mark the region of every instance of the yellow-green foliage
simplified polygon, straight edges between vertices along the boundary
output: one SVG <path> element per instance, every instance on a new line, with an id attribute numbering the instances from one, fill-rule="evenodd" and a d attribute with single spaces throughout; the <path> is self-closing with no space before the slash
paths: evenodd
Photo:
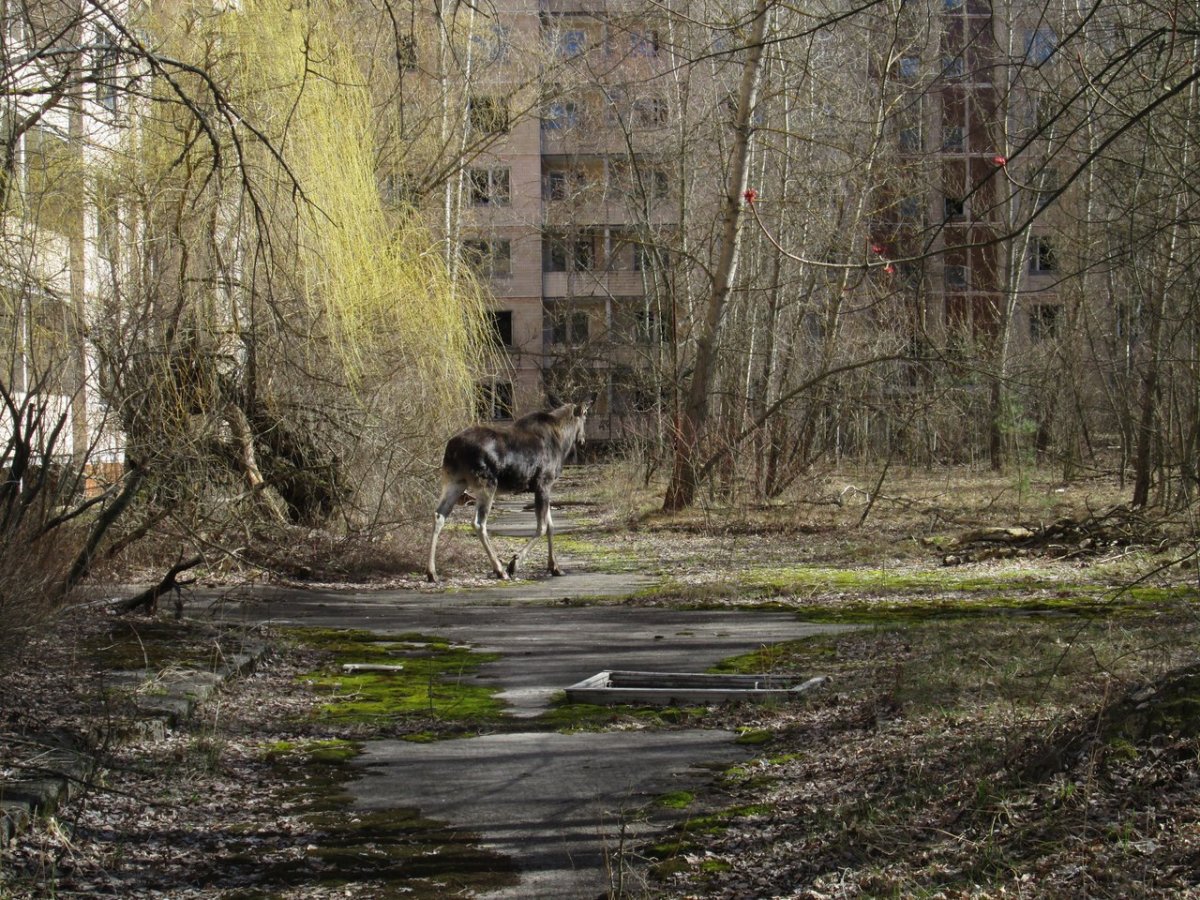
<path id="1" fill-rule="evenodd" d="M 467 409 L 474 370 L 485 344 L 481 293 L 467 281 L 452 282 L 434 240 L 415 217 L 388 223 L 377 188 L 370 93 L 351 48 L 338 37 L 337 22 L 350 11 L 340 2 L 298 6 L 285 0 L 250 0 L 224 19 L 224 27 L 243 62 L 244 87 L 263 114 L 259 125 L 280 150 L 303 195 L 295 205 L 296 262 L 305 302 L 323 314 L 329 334 L 351 375 L 367 386 L 374 377 L 403 370 L 405 397 L 460 410 Z"/>
<path id="2" fill-rule="evenodd" d="M 398 424 L 410 435 L 432 420 L 448 426 L 471 411 L 475 373 L 489 364 L 485 295 L 464 271 L 451 279 L 443 248 L 418 217 L 386 216 L 379 194 L 376 167 L 378 125 L 368 84 L 349 40 L 351 16 L 363 14 L 344 3 L 296 4 L 281 0 L 249 0 L 220 10 L 168 6 L 149 14 L 144 24 L 163 57 L 182 61 L 186 68 L 168 66 L 125 149 L 136 165 L 148 214 L 187 245 L 178 289 L 198 292 L 190 317 L 216 332 L 233 335 L 253 325 L 260 355 L 272 352 L 261 342 L 270 322 L 287 322 L 279 331 L 299 369 L 321 375 L 321 384 L 345 384 L 364 407 L 398 404 Z M 217 296 L 196 287 L 214 277 L 214 267 L 233 274 L 228 309 L 207 309 Z"/>

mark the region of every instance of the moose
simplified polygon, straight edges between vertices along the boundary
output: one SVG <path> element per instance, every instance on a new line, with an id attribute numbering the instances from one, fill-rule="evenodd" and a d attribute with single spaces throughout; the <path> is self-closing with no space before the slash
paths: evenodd
<path id="1" fill-rule="evenodd" d="M 586 419 L 595 396 L 582 403 L 565 403 L 547 411 L 532 412 L 509 423 L 471 426 L 452 437 L 445 448 L 441 470 L 442 494 L 435 513 L 433 534 L 426 575 L 430 582 L 437 582 L 436 559 L 438 540 L 447 518 L 465 493 L 474 497 L 476 506 L 473 527 L 483 545 L 497 577 L 504 581 L 512 577 L 528 552 L 544 533 L 547 539 L 549 572 L 555 576 L 563 574 L 555 560 L 553 545 L 553 525 L 550 507 L 550 491 L 571 451 L 584 444 Z M 487 520 L 496 495 L 533 492 L 537 531 L 524 547 L 503 567 L 488 537 Z"/>

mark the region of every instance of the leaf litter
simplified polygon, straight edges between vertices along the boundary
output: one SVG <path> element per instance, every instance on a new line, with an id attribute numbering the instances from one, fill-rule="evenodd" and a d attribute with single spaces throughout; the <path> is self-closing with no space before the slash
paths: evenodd
<path id="1" fill-rule="evenodd" d="M 980 614 L 970 619 L 896 618 L 896 593 L 861 584 L 784 580 L 766 596 L 742 575 L 773 566 L 931 574 L 941 562 L 930 544 L 942 523 L 957 527 L 988 520 L 944 504 L 897 503 L 867 538 L 838 521 L 858 512 L 830 505 L 803 509 L 789 523 L 704 510 L 701 522 L 616 521 L 599 516 L 571 547 L 584 569 L 608 556 L 672 578 L 671 589 L 624 602 L 742 608 L 765 602 L 836 614 L 850 604 L 879 616 L 850 634 L 768 649 L 756 663 L 780 674 L 831 674 L 832 688 L 800 705 L 709 710 L 704 726 L 754 729 L 771 735 L 758 758 L 719 777 L 700 802 L 704 808 L 729 810 L 704 828 L 681 828 L 673 845 L 625 848 L 625 896 L 744 898 L 1200 896 L 1200 740 L 1166 716 L 1159 728 L 1131 739 L 1106 730 L 1105 713 L 1196 660 L 1194 573 L 1167 569 L 1148 582 L 1165 590 L 1145 602 L 1078 615 L 1068 598 L 1057 609 L 1013 616 L 1013 596 L 967 595 L 933 579 L 926 589 L 908 583 L 898 601 L 975 605 Z M 202 708 L 201 718 L 158 741 L 100 743 L 98 779 L 56 817 L 0 855 L 0 896 L 255 897 L 263 869 L 290 866 L 307 874 L 304 884 L 276 885 L 270 896 L 310 898 L 408 895 L 409 887 L 355 879 L 323 884 L 317 851 L 325 838 L 307 813 L 315 787 L 302 770 L 286 772 L 264 748 L 331 736 L 299 726 L 321 701 L 297 676 L 313 667 L 300 650 L 278 651 L 260 670 Z M 37 667 L 17 668 L 0 700 L 0 739 L 7 748 L 37 733 L 90 728 L 101 736 L 118 711 L 101 707 L 98 733 L 92 674 L 74 655 L 69 632 L 32 648 Z M 945 581 L 1029 574 L 1048 596 L 1081 585 L 1103 591 L 1160 570 L 1160 556 L 1122 547 L 1119 552 L 1048 562 L 1044 557 L 960 564 Z M 20 774 L 12 756 L 0 758 L 0 775 Z"/>

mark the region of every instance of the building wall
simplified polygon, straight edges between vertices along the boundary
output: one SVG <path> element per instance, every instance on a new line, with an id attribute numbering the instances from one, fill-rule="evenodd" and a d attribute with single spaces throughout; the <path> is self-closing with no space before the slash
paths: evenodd
<path id="1" fill-rule="evenodd" d="M 0 114 L 4 126 L 25 122 L 13 143 L 15 165 L 2 232 L 6 260 L 0 272 L 0 289 L 3 293 L 4 386 L 19 403 L 46 403 L 38 446 L 58 463 L 120 463 L 123 445 L 99 395 L 95 361 L 84 334 L 109 272 L 108 255 L 116 251 L 116 236 L 98 209 L 96 173 L 105 171 L 125 125 L 127 99 L 115 87 L 126 66 L 115 53 L 108 22 L 70 5 L 30 3 L 5 14 L 6 59 L 20 61 L 7 75 L 9 85 Z M 70 42 L 76 66 L 98 80 L 63 92 L 53 85 L 54 67 L 64 59 L 54 53 L 43 57 L 47 47 L 59 47 L 64 39 Z M 0 440 L 13 431 L 10 419 L 0 420 Z M 50 432 L 64 416 L 66 425 L 52 438 Z M 47 43 L 51 34 L 59 43 Z"/>
<path id="2" fill-rule="evenodd" d="M 1053 215 L 1038 217 L 1025 237 L 1011 238 L 1037 201 L 1016 166 L 1008 172 L 1007 145 L 1022 140 L 1011 132 L 1027 118 L 1030 99 L 1011 89 L 1008 60 L 1016 47 L 1036 52 L 1038 28 L 1035 7 L 1030 8 L 1031 19 L 1022 16 L 1019 3 L 1000 9 L 982 0 L 947 0 L 934 4 L 940 19 L 932 30 L 920 5 L 913 4 L 914 34 L 930 34 L 930 46 L 919 43 L 896 64 L 896 76 L 921 93 L 911 117 L 898 123 L 895 139 L 902 159 L 914 170 L 923 164 L 928 180 L 923 191 L 897 206 L 898 220 L 890 225 L 898 237 L 897 256 L 924 256 L 925 328 L 941 341 L 984 340 L 994 337 L 1011 311 L 1010 334 L 1018 346 L 1026 347 L 1046 337 L 1046 325 L 1056 318 L 1055 258 L 1048 234 Z"/>
<path id="3" fill-rule="evenodd" d="M 656 65 L 657 40 L 650 28 L 612 27 L 603 13 L 582 12 L 580 6 L 509 1 L 498 10 L 497 21 L 516 47 L 533 48 L 544 56 L 547 98 L 519 116 L 468 163 L 468 182 L 507 185 L 498 203 L 469 191 L 463 217 L 463 240 L 506 243 L 504 264 L 481 267 L 493 293 L 495 311 L 505 318 L 507 369 L 485 379 L 485 406 L 496 412 L 494 381 L 512 381 L 512 406 L 519 413 L 544 406 L 547 391 L 574 397 L 594 390 L 599 400 L 589 424 L 592 439 L 607 439 L 620 433 L 630 405 L 613 401 L 613 392 L 625 390 L 623 382 L 613 384 L 613 371 L 629 368 L 614 346 L 631 340 L 628 324 L 646 291 L 632 235 L 636 221 L 629 211 L 626 124 L 616 119 L 599 84 L 582 81 L 583 70 L 605 70 L 612 82 L 621 82 L 633 67 L 638 78 L 644 78 L 647 65 Z M 638 97 L 628 96 L 628 110 L 639 109 L 639 138 L 653 143 L 657 110 L 640 107 Z M 524 98 L 500 72 L 472 87 L 480 93 L 509 91 L 511 99 Z M 656 225 L 670 224 L 665 201 L 652 214 Z"/>

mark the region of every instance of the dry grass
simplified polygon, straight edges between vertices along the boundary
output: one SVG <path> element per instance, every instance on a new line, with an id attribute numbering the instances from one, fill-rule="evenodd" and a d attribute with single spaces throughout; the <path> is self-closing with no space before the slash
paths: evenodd
<path id="1" fill-rule="evenodd" d="M 942 548 L 964 532 L 986 526 L 1041 526 L 1065 517 L 1086 519 L 1121 503 L 1126 495 L 1109 479 L 1062 485 L 1054 479 L 953 471 L 892 473 L 872 503 L 873 472 L 824 473 L 785 501 L 750 509 L 727 507 L 712 499 L 680 516 L 661 515 L 652 492 L 609 478 L 609 495 L 637 497 L 579 539 L 594 561 L 625 558 L 668 576 L 666 585 L 638 602 L 749 607 L 770 604 L 867 626 L 851 634 L 803 641 L 730 664 L 745 670 L 833 676 L 832 689 L 806 706 L 718 710 L 709 722 L 771 735 L 757 760 L 728 774 L 704 801 L 730 811 L 719 827 L 686 828 L 654 853 L 645 892 L 660 897 L 1144 897 L 1200 895 L 1200 730 L 1168 712 L 1180 693 L 1162 692 L 1165 713 L 1135 735 L 1114 727 L 1112 712 L 1131 694 L 1155 705 L 1154 689 L 1198 661 L 1196 532 L 1186 515 L 1155 521 L 1144 539 L 1080 547 L 1037 547 L 1008 559 L 946 567 Z"/>
<path id="2" fill-rule="evenodd" d="M 943 567 L 941 546 L 964 530 L 987 525 L 1035 524 L 1106 509 L 1123 499 L 1116 485 L 1102 480 L 1063 486 L 1048 478 L 1017 479 L 967 471 L 893 473 L 862 520 L 876 477 L 870 472 L 824 473 L 784 501 L 747 510 L 710 499 L 681 516 L 662 516 L 654 483 L 642 489 L 634 471 L 619 466 L 569 469 L 556 495 L 580 527 L 562 538 L 562 551 L 574 567 L 660 573 L 666 586 L 624 602 L 750 608 L 766 604 L 863 625 L 857 631 L 772 647 L 728 667 L 833 677 L 830 688 L 803 705 L 721 708 L 686 717 L 688 726 L 744 728 L 766 738 L 752 761 L 722 776 L 702 802 L 721 813 L 655 847 L 635 850 L 646 864 L 643 894 L 662 897 L 1101 897 L 1200 896 L 1200 743 L 1192 716 L 1177 714 L 1153 689 L 1197 661 L 1195 535 L 1184 519 L 1163 523 L 1153 542 L 1094 547 L 1070 556 L 1036 551 L 1004 560 Z M 421 521 L 357 548 L 316 534 L 296 543 L 296 556 L 324 563 L 311 577 L 400 588 L 420 586 L 428 533 Z M 224 749 L 225 768 L 265 778 L 251 752 L 234 766 L 275 695 L 299 706 L 310 701 L 272 677 L 267 694 L 253 689 L 222 712 L 237 728 L 214 724 L 209 746 Z M 444 565 L 455 587 L 485 580 L 481 550 L 468 528 L 446 533 Z M 1166 712 L 1132 731 L 1116 713 L 1130 695 Z M 78 876 L 101 884 L 122 862 L 87 856 Z M 272 787 L 256 785 L 255 827 L 271 827 Z M 206 832 L 205 809 L 182 802 L 188 834 Z M 63 853 L 64 841 L 44 833 L 34 854 Z M 216 774 L 215 789 L 237 798 L 236 780 Z M 124 868 L 133 885 L 153 870 L 151 853 L 144 873 Z M 172 861 L 181 884 L 190 873 L 180 860 Z"/>

